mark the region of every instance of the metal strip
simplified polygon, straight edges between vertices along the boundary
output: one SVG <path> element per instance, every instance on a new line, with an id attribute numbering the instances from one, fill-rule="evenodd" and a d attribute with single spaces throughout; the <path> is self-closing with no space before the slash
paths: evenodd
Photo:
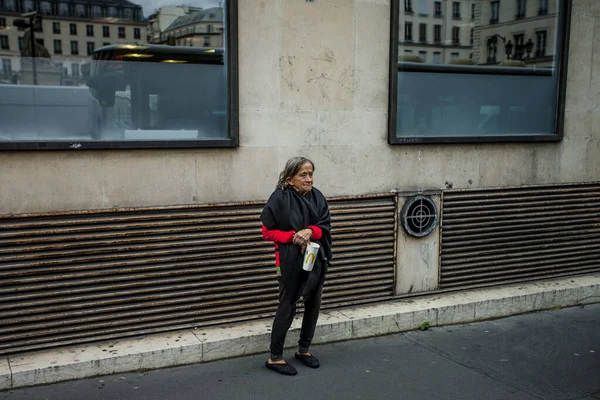
<path id="1" fill-rule="evenodd" d="M 0 215 L 0 314 L 3 323 L 0 327 L 0 356 L 62 345 L 116 338 L 273 316 L 277 302 L 277 283 L 275 275 L 273 245 L 261 240 L 259 216 L 264 202 L 241 202 L 227 204 L 111 209 L 13 215 Z M 392 193 L 333 198 L 329 200 L 332 219 L 334 263 L 330 268 L 323 296 L 323 307 L 328 308 L 392 297 L 394 285 L 396 198 Z"/>
<path id="2" fill-rule="evenodd" d="M 443 193 L 443 210 L 441 226 L 440 290 L 479 287 L 518 282 L 547 277 L 565 276 L 600 271 L 600 184 L 595 183 L 565 185 L 465 190 L 448 190 Z"/>

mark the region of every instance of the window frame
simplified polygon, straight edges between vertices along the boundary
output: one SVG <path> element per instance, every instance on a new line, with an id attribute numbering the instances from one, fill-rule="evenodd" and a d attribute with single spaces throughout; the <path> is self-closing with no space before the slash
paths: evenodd
<path id="1" fill-rule="evenodd" d="M 191 148 L 237 148 L 239 144 L 239 73 L 238 44 L 238 0 L 226 0 L 227 10 L 224 14 L 226 30 L 225 35 L 225 42 L 226 56 L 225 65 L 227 77 L 226 95 L 227 99 L 226 107 L 227 111 L 225 132 L 227 136 L 223 138 L 204 140 L 200 139 L 190 140 L 161 140 L 147 141 L 143 140 L 97 141 L 79 141 L 55 140 L 47 141 L 43 140 L 31 141 L 0 141 L 0 151 L 28 151 L 51 150 L 117 150 L 158 149 Z"/>
<path id="2" fill-rule="evenodd" d="M 398 136 L 396 132 L 398 119 L 397 111 L 398 79 L 399 66 L 398 61 L 399 36 L 398 27 L 401 9 L 399 1 L 392 1 L 390 24 L 390 50 L 388 108 L 388 144 L 395 145 L 433 144 L 472 143 L 559 142 L 563 140 L 564 134 L 565 107 L 569 46 L 569 35 L 571 27 L 572 9 L 571 1 L 561 0 L 557 14 L 559 19 L 557 25 L 557 46 L 559 50 L 556 55 L 558 83 L 556 92 L 557 106 L 554 122 L 554 134 L 502 135 L 476 136 L 448 136 L 406 137 Z M 404 66 L 402 70 L 421 72 L 427 71 L 434 72 L 442 72 L 437 65 L 414 64 L 409 67 Z M 507 68 L 496 68 L 494 72 L 487 69 L 481 71 L 480 74 L 490 74 L 505 75 L 518 72 L 509 67 Z M 452 65 L 445 68 L 456 71 L 452 73 L 465 73 L 465 68 L 458 65 Z"/>

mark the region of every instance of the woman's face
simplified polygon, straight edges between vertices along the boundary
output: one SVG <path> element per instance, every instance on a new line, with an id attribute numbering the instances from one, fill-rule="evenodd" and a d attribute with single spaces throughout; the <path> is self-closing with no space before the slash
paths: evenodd
<path id="1" fill-rule="evenodd" d="M 292 177 L 287 177 L 287 183 L 294 187 L 301 195 L 305 194 L 312 190 L 313 180 L 313 165 L 309 162 L 304 163 L 296 174 Z"/>

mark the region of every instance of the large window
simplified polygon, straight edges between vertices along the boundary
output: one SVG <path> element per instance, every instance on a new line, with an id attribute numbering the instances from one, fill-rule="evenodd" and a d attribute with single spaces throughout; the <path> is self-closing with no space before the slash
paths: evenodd
<path id="1" fill-rule="evenodd" d="M 51 58 L 29 58 L 16 56 L 10 80 L 4 79 L 0 91 L 0 120 L 0 150 L 86 149 L 214 147 L 234 147 L 238 145 L 237 38 L 237 0 L 214 1 L 218 6 L 206 7 L 207 1 L 182 5 L 180 17 L 174 19 L 160 42 L 150 44 L 139 42 L 146 37 L 145 24 L 141 21 L 119 21 L 113 33 L 114 37 L 127 35 L 116 44 L 91 40 L 92 30 L 86 26 L 85 31 L 62 42 L 55 36 L 50 38 Z M 167 0 L 159 0 L 146 10 L 131 5 L 132 16 L 150 15 L 156 7 L 171 5 Z M 213 33 L 197 32 L 190 28 L 207 20 L 214 26 Z M 109 36 L 108 25 L 103 25 L 102 37 Z M 76 25 L 69 23 L 69 33 L 76 34 Z M 185 13 L 189 5 L 198 10 L 191 14 Z M 210 46 L 206 46 L 205 36 L 210 38 Z M 187 46 L 178 46 L 185 38 Z M 107 8 L 107 16 L 115 12 Z M 74 4 L 61 0 L 60 4 Z M 84 40 L 90 34 L 90 42 Z"/>
<path id="2" fill-rule="evenodd" d="M 570 0 L 549 0 L 540 4 L 549 10 L 545 15 L 525 11 L 525 1 L 510 0 L 517 7 L 513 12 L 509 6 L 504 13 L 499 9 L 501 1 L 480 0 L 477 4 L 476 19 L 458 22 L 446 19 L 438 20 L 434 28 L 434 41 L 428 45 L 434 57 L 424 57 L 418 43 L 403 41 L 399 29 L 392 29 L 392 39 L 398 46 L 392 46 L 390 81 L 390 95 L 389 142 L 393 144 L 419 143 L 531 141 L 561 141 L 563 121 L 567 31 L 570 15 Z M 393 26 L 409 26 L 415 18 L 404 13 L 393 1 Z M 406 54 L 419 50 L 419 57 Z M 440 37 L 444 32 L 451 33 L 451 37 Z M 473 2 L 464 1 L 465 6 Z"/>

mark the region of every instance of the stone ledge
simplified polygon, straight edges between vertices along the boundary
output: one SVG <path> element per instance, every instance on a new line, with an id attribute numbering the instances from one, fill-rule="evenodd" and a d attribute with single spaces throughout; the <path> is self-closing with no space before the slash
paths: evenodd
<path id="1" fill-rule="evenodd" d="M 81 345 L 0 359 L 0 390 L 53 383 L 63 381 L 112 374 L 177 366 L 261 353 L 267 354 L 271 320 L 259 320 L 204 329 L 189 330 L 107 342 L 90 345 Z M 600 274 L 583 276 L 445 294 L 429 295 L 350 309 L 322 311 L 313 343 L 320 344 L 396 333 L 416 329 L 427 321 L 431 327 L 472 322 L 543 310 L 600 302 Z M 295 347 L 300 328 L 300 318 L 296 318 L 287 336 L 286 347 Z"/>

